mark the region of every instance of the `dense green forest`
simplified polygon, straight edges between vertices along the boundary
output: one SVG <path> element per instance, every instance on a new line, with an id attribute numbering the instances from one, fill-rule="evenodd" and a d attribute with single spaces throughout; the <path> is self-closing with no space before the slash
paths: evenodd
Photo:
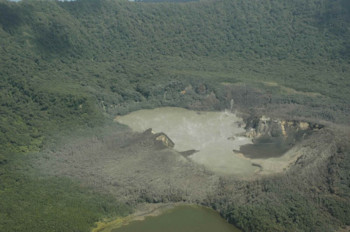
<path id="1" fill-rule="evenodd" d="M 213 83 L 228 82 L 244 82 L 254 85 L 272 82 L 297 91 L 318 93 L 317 99 L 312 99 L 315 106 L 322 105 L 323 111 L 317 117 L 344 123 L 343 115 L 349 112 L 349 80 L 348 76 L 350 55 L 349 4 L 345 1 L 316 1 L 280 1 L 262 2 L 240 1 L 222 1 L 179 4 L 171 3 L 144 4 L 119 1 L 36 2 L 26 1 L 16 3 L 2 2 L 0 10 L 1 34 L 1 112 L 4 116 L 1 122 L 2 133 L 1 140 L 2 149 L 24 152 L 39 148 L 47 132 L 75 125 L 91 126 L 103 121 L 102 109 L 111 114 L 123 114 L 136 108 L 183 103 L 178 93 L 190 84 L 195 86 L 205 82 Z M 301 105 L 306 104 L 308 95 L 285 96 L 290 101 Z M 163 96 L 165 91 L 170 92 L 164 100 Z M 270 91 L 284 91 L 272 87 Z M 213 91 L 217 91 L 214 86 L 209 86 Z"/>
<path id="2" fill-rule="evenodd" d="M 102 126 L 111 121 L 114 116 L 124 114 L 137 109 L 161 106 L 178 106 L 206 110 L 219 110 L 228 107 L 230 98 L 225 92 L 226 86 L 233 86 L 237 107 L 249 111 L 266 104 L 265 112 L 272 112 L 271 108 L 283 105 L 284 110 L 274 110 L 276 114 L 349 125 L 350 105 L 350 2 L 346 0 L 232 0 L 148 3 L 110 0 L 81 0 L 70 2 L 25 0 L 18 2 L 0 1 L 0 231 L 88 231 L 95 221 L 102 217 L 128 213 L 131 209 L 106 195 L 88 190 L 71 180 L 43 178 L 31 167 L 26 164 L 26 157 L 41 150 L 60 136 L 68 135 L 75 131 Z M 252 208 L 234 209 L 228 217 L 244 212 L 248 221 L 264 208 L 256 209 Z M 253 222 L 244 223 L 235 221 L 237 217 L 232 222 L 248 230 L 254 230 Z M 206 105 L 198 102 L 207 101 L 210 94 L 215 97 L 215 103 Z M 337 218 L 337 203 L 327 199 Z M 256 102 L 252 99 L 257 96 L 266 99 L 267 103 Z M 344 179 L 349 178 L 349 169 L 342 168 Z M 349 224 L 349 218 L 343 218 L 342 223 Z M 57 228 L 57 221 L 65 222 Z M 300 222 L 304 226 L 309 222 Z M 185 89 L 188 94 L 182 94 Z"/>

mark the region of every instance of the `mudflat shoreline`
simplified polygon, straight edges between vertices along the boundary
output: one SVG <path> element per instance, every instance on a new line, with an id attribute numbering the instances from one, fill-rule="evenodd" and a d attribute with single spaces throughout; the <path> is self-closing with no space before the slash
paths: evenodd
<path id="1" fill-rule="evenodd" d="M 192 204 L 180 203 L 158 203 L 152 204 L 147 203 L 139 205 L 136 209 L 135 212 L 125 217 L 119 218 L 112 220 L 105 219 L 104 221 L 100 221 L 96 223 L 97 227 L 92 229 L 92 232 L 110 232 L 114 229 L 121 228 L 119 227 L 127 225 L 130 223 L 134 221 L 141 221 L 150 216 L 154 217 L 159 215 L 163 213 L 163 212 L 171 209 L 177 206 L 186 205 L 190 205 Z"/>

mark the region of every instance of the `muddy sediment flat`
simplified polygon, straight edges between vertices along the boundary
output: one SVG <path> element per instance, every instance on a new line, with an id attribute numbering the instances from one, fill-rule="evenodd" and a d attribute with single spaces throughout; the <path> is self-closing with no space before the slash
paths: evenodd
<path id="1" fill-rule="evenodd" d="M 184 152 L 188 150 L 195 150 L 198 151 L 188 157 L 195 162 L 203 165 L 210 170 L 222 174 L 228 174 L 249 176 L 254 174 L 258 169 L 248 159 L 244 159 L 232 150 L 239 150 L 240 146 L 252 143 L 251 139 L 239 135 L 245 131 L 240 125 L 244 124 L 241 118 L 230 112 L 199 112 L 173 107 L 166 107 L 149 110 L 144 110 L 136 111 L 124 116 L 119 117 L 115 120 L 120 123 L 128 125 L 131 129 L 137 132 L 142 132 L 150 128 L 156 133 L 163 132 L 168 135 L 175 144 L 174 149 L 180 152 Z"/>
<path id="2" fill-rule="evenodd" d="M 166 107 L 147 110 L 142 110 L 136 111 L 124 116 L 119 116 L 114 120 L 128 126 L 135 132 L 142 132 L 150 128 L 156 133 L 163 132 L 175 143 L 174 149 L 182 154 L 187 154 L 186 151 L 197 151 L 186 157 L 196 163 L 202 165 L 207 169 L 219 175 L 232 175 L 238 177 L 248 178 L 263 174 L 269 174 L 278 172 L 282 172 L 301 155 L 297 148 L 292 149 L 296 142 L 280 137 L 271 137 L 267 138 L 263 137 L 253 140 L 249 138 L 241 135 L 246 133 L 245 132 L 243 119 L 233 113 L 225 111 L 221 112 L 200 112 L 174 107 Z"/>
<path id="3" fill-rule="evenodd" d="M 117 218 L 113 220 L 108 219 L 104 219 L 96 223 L 96 227 L 92 229 L 92 232 L 110 232 L 113 230 L 126 226 L 131 223 L 135 221 L 142 221 L 146 219 L 146 217 L 156 217 L 167 211 L 172 209 L 177 206 L 184 205 L 184 203 L 163 203 L 149 204 L 145 203 L 147 204 L 142 204 L 138 205 L 138 206 L 134 213 L 125 217 Z"/>

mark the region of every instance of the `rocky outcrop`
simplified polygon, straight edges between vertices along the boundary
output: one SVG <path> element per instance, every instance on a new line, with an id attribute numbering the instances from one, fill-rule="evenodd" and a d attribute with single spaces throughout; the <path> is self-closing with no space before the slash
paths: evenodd
<path id="1" fill-rule="evenodd" d="M 155 134 L 155 140 L 160 142 L 165 146 L 171 148 L 172 148 L 176 145 L 175 144 L 165 133 L 159 133 Z"/>
<path id="2" fill-rule="evenodd" d="M 142 133 L 144 138 L 142 139 L 148 138 L 159 148 L 174 148 L 175 144 L 164 132 L 156 133 L 151 129 L 153 128 L 150 128 L 148 129 Z"/>
<path id="3" fill-rule="evenodd" d="M 246 157 L 252 159 L 260 159 L 275 158 L 283 156 L 297 144 L 301 142 L 317 131 L 324 127 L 323 125 L 303 121 L 272 119 L 265 116 L 259 117 L 251 117 L 246 120 L 246 131 L 244 135 L 252 139 L 253 144 L 247 144 L 240 147 L 240 152 Z"/>
<path id="4" fill-rule="evenodd" d="M 286 120 L 274 119 L 264 116 L 259 117 L 251 117 L 246 120 L 246 136 L 252 138 L 259 138 L 263 136 L 276 137 L 283 137 L 285 138 L 298 136 L 302 136 L 316 130 L 323 128 L 324 126 L 319 124 L 308 122 L 293 120 Z"/>

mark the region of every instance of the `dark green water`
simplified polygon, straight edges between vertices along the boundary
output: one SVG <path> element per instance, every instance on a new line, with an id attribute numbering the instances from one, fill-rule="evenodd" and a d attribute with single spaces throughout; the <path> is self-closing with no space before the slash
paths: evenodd
<path id="1" fill-rule="evenodd" d="M 241 152 L 247 157 L 253 159 L 259 159 L 274 158 L 282 156 L 285 152 L 286 153 L 294 144 L 289 141 L 285 141 L 284 139 L 279 137 L 275 138 L 271 137 L 263 137 L 257 139 L 253 141 L 255 143 L 251 144 L 247 144 L 240 147 L 240 152 Z"/>
<path id="2" fill-rule="evenodd" d="M 158 216 L 154 217 L 146 217 L 146 219 L 142 221 L 135 221 L 123 227 L 116 229 L 112 230 L 112 232 L 219 232 L 239 232 L 240 230 L 229 224 L 222 218 L 221 218 L 219 214 L 213 210 L 202 207 L 192 206 L 178 206 L 173 209 L 169 210 Z"/>
<path id="3" fill-rule="evenodd" d="M 276 158 L 282 156 L 298 142 L 304 139 L 312 133 L 312 131 L 305 131 L 302 130 L 298 131 L 289 133 L 288 137 L 280 137 L 263 136 L 257 139 L 253 139 L 253 144 L 247 144 L 240 147 L 240 151 L 245 155 L 243 156 L 253 159 L 257 159 Z"/>

